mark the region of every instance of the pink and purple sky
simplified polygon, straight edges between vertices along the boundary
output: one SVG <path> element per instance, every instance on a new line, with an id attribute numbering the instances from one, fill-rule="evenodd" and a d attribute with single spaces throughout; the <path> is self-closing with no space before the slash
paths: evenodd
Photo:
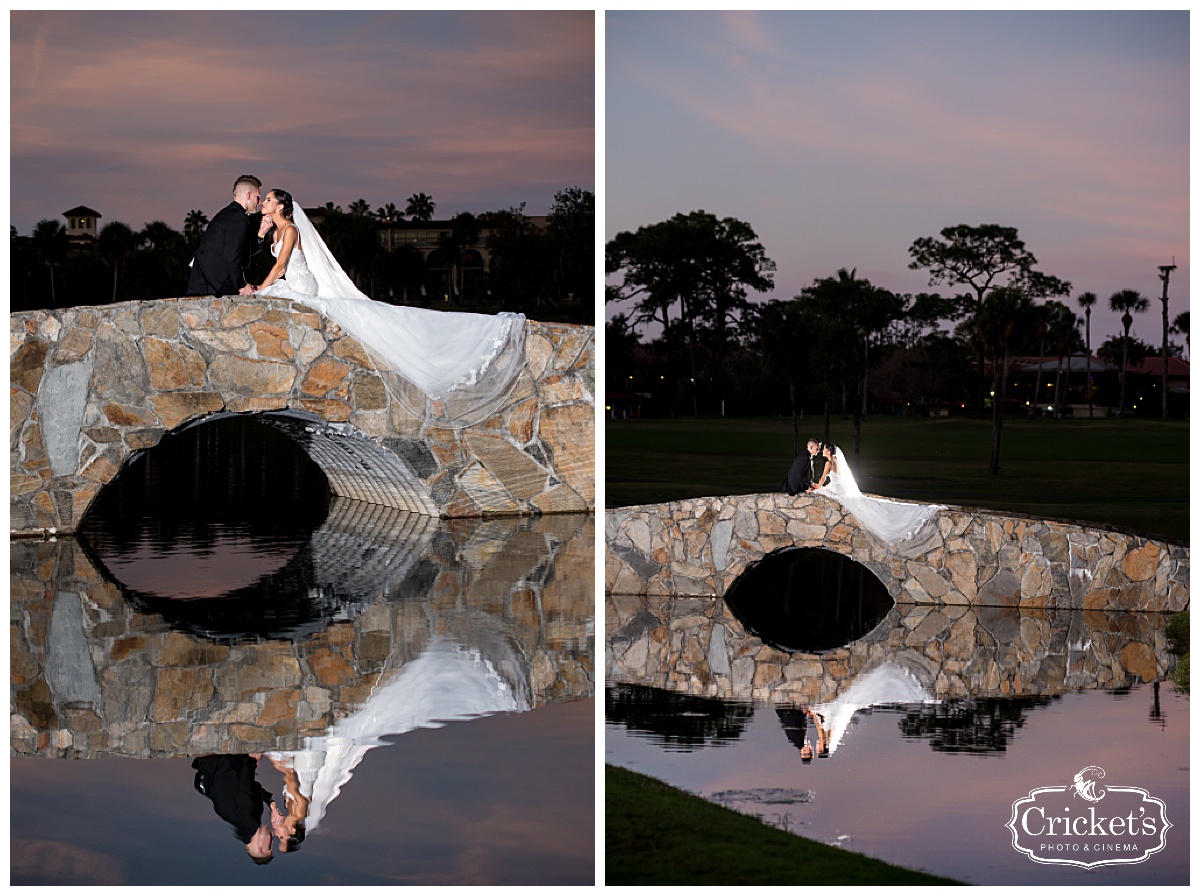
<path id="1" fill-rule="evenodd" d="M 528 214 L 546 214 L 558 191 L 575 185 L 595 191 L 595 19 L 592 10 L 556 12 L 277 12 L 15 11 L 10 13 L 10 223 L 27 236 L 38 222 L 82 203 L 102 213 L 100 226 L 117 219 L 137 229 L 155 219 L 181 230 L 189 209 L 200 209 L 210 217 L 229 202 L 233 180 L 242 173 L 256 174 L 266 186 L 289 190 L 302 205 L 349 204 L 362 197 L 375 209 L 393 201 L 402 211 L 409 196 L 422 191 L 434 198 L 437 218 L 527 204 Z"/>
<path id="2" fill-rule="evenodd" d="M 907 269 L 911 242 L 960 223 L 1014 226 L 1043 271 L 1073 283 L 1069 305 L 1085 290 L 1100 296 L 1092 319 L 1092 345 L 1121 330 L 1117 315 L 1107 310 L 1110 294 L 1129 287 L 1152 301 L 1147 313 L 1135 316 L 1134 335 L 1157 346 L 1161 341 L 1160 265 L 1176 262 L 1169 291 L 1171 318 L 1189 308 L 1189 12 L 873 12 L 611 12 L 606 15 L 605 238 L 698 209 L 751 224 L 777 268 L 772 298 L 787 298 L 845 266 L 879 286 L 907 294 L 930 289 L 926 272 Z M 627 306 L 608 306 L 607 317 Z"/>

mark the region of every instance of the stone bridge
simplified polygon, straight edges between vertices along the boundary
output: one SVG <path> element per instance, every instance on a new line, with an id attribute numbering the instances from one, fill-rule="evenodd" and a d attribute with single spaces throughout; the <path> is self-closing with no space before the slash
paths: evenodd
<path id="1" fill-rule="evenodd" d="M 765 494 L 691 499 L 666 504 L 625 507 L 606 511 L 605 591 L 615 594 L 720 598 L 743 571 L 770 553 L 793 548 L 819 548 L 839 552 L 868 567 L 881 581 L 897 603 L 1010 607 L 1017 608 L 1176 612 L 1189 607 L 1190 552 L 1188 546 L 1117 530 L 960 507 L 948 507 L 911 540 L 895 547 L 880 541 L 834 500 L 824 496 Z"/>
<path id="2" fill-rule="evenodd" d="M 504 406 L 490 419 L 463 429 L 442 428 L 416 417 L 394 398 L 390 371 L 378 369 L 361 344 L 313 310 L 284 299 L 249 297 L 202 297 L 10 314 L 10 535 L 75 532 L 96 495 L 134 456 L 156 446 L 167 433 L 225 414 L 256 414 L 293 435 L 324 472 L 335 495 L 444 518 L 590 511 L 594 509 L 594 333 L 591 327 L 526 322 L 526 366 Z"/>

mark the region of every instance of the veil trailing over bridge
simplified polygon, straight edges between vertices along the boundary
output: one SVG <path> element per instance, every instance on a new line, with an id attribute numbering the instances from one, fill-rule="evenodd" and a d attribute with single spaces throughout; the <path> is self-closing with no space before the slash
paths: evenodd
<path id="1" fill-rule="evenodd" d="M 840 448 L 835 449 L 837 472 L 831 474 L 829 484 L 816 491 L 834 498 L 855 516 L 862 525 L 882 540 L 890 544 L 900 543 L 915 535 L 941 510 L 945 509 L 944 505 L 907 503 L 864 495 L 859 488 L 852 472 Z"/>
<path id="2" fill-rule="evenodd" d="M 398 376 L 387 378 L 392 392 L 416 417 L 452 427 L 470 426 L 499 411 L 524 367 L 525 315 L 506 312 L 498 315 L 435 311 L 374 301 L 361 292 L 339 264 L 297 202 L 293 217 L 305 259 L 317 283 L 317 295 L 288 295 L 319 310 L 362 344 L 380 365 Z"/>

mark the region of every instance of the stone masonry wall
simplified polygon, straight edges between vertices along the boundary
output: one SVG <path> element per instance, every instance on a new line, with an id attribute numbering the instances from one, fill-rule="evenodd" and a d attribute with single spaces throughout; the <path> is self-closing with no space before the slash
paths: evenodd
<path id="1" fill-rule="evenodd" d="M 1190 552 L 1187 546 L 1129 533 L 959 507 L 949 507 L 911 541 L 893 547 L 880 541 L 834 500 L 825 496 L 767 494 L 692 499 L 664 504 L 626 507 L 606 511 L 605 590 L 617 594 L 721 597 L 739 574 L 771 552 L 794 547 L 818 547 L 842 553 L 873 570 L 898 603 L 1176 612 L 1189 606 Z"/>
<path id="2" fill-rule="evenodd" d="M 408 412 L 388 388 L 389 371 L 378 369 L 360 344 L 318 313 L 287 300 L 250 297 L 204 297 L 10 314 L 10 533 L 74 532 L 96 495 L 134 455 L 153 447 L 170 431 L 217 413 L 285 414 L 309 425 L 322 449 L 312 456 L 326 471 L 335 494 L 445 517 L 582 512 L 594 510 L 594 329 L 527 321 L 526 366 L 504 408 L 489 420 L 465 429 L 438 428 Z"/>

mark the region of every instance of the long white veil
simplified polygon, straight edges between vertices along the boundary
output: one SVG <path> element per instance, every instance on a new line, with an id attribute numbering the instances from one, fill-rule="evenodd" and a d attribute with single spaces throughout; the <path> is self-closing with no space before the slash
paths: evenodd
<path id="1" fill-rule="evenodd" d="M 402 379 L 390 378 L 389 387 L 414 415 L 436 424 L 457 427 L 473 425 L 491 416 L 503 406 L 525 365 L 524 340 L 526 327 L 524 315 L 506 312 L 498 315 L 434 311 L 373 301 L 359 290 L 336 260 L 298 203 L 294 205 L 293 215 L 304 257 L 318 285 L 316 298 L 303 300 L 328 316 L 364 346 L 379 363 Z"/>
<path id="2" fill-rule="evenodd" d="M 917 534 L 944 506 L 900 502 L 866 495 L 861 492 L 851 469 L 839 447 L 835 449 L 837 473 L 833 484 L 818 491 L 836 499 L 859 520 L 861 524 L 882 540 L 890 544 L 898 544 Z"/>

